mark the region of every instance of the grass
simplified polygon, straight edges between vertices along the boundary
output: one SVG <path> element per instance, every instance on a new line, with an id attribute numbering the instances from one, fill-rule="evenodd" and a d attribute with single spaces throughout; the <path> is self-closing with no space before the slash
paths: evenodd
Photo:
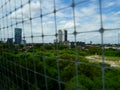
<path id="1" fill-rule="evenodd" d="M 105 60 L 114 61 L 120 61 L 120 57 L 107 56 L 105 56 Z"/>

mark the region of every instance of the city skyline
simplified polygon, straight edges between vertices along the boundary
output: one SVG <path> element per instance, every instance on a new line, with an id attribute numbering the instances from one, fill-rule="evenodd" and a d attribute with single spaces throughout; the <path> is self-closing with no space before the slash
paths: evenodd
<path id="1" fill-rule="evenodd" d="M 69 35 L 69 33 L 73 33 L 75 29 L 75 27 L 77 32 L 82 32 L 98 30 L 100 29 L 99 1 L 100 0 L 75 0 L 75 4 L 80 3 L 80 4 L 75 6 L 75 22 L 74 24 L 73 12 L 71 7 L 69 6 L 72 4 L 72 0 L 67 1 L 61 0 L 55 0 L 56 8 L 56 10 L 58 10 L 65 7 L 69 7 L 63 10 L 57 11 L 56 14 L 56 26 L 55 24 L 54 15 L 53 10 L 54 12 L 54 7 L 53 0 L 41 0 L 42 5 L 40 5 L 40 1 L 38 0 L 31 0 L 30 6 L 31 8 L 31 12 L 29 8 L 28 0 L 24 0 L 22 3 L 24 6 L 21 8 L 20 6 L 21 4 L 19 0 L 16 1 L 20 3 L 11 3 L 15 1 L 13 0 L 11 0 L 10 4 L 11 6 L 10 10 L 9 8 L 9 4 L 7 4 L 6 8 L 1 9 L 0 12 L 3 12 L 3 14 L 0 14 L 1 17 L 5 17 L 3 18 L 5 19 L 1 18 L 1 23 L 4 23 L 4 25 L 1 25 L 1 29 L 2 28 L 9 26 L 9 28 L 5 28 L 5 32 L 3 29 L 0 31 L 0 33 L 4 33 L 2 37 L 1 35 L 1 38 L 13 38 L 14 36 L 12 33 L 14 32 L 14 28 L 22 28 L 24 32 L 22 34 L 23 37 L 26 37 L 27 42 L 31 42 L 31 39 L 28 38 L 32 36 L 33 33 L 34 39 L 35 37 L 34 42 L 42 42 L 41 37 L 42 33 L 44 33 L 44 35 L 54 35 L 51 38 L 47 37 L 44 38 L 46 42 L 53 42 L 54 38 L 55 40 L 56 29 L 57 31 L 60 29 L 62 30 L 67 29 L 68 31 L 68 38 L 70 41 L 74 41 L 74 35 Z M 118 0 L 107 0 L 109 1 L 102 0 L 102 9 L 103 25 L 105 29 L 110 29 L 119 28 L 120 21 L 119 15 L 120 1 Z M 77 40 L 79 41 L 83 41 L 89 43 L 87 42 L 92 41 L 95 43 L 101 43 L 100 40 L 100 33 L 98 32 L 94 33 L 81 33 L 78 35 L 77 36 Z M 118 33 L 120 33 L 119 29 L 118 30 L 108 31 L 104 33 L 104 42 L 107 43 L 118 43 Z M 41 26 L 41 19 L 39 17 L 41 13 L 40 11 L 42 8 L 42 14 L 44 15 L 50 12 L 52 12 L 53 13 L 46 15 L 48 16 L 43 17 L 43 21 Z M 29 21 L 30 15 L 30 11 L 31 13 L 31 18 L 33 18 L 37 17 L 38 18 L 36 19 L 32 19 L 32 23 Z M 4 4 L 5 2 L 6 1 L 2 0 L 0 4 Z M 22 23 L 22 18 L 25 22 L 24 23 L 24 29 Z M 14 9 L 16 5 L 17 10 L 15 12 Z M 4 22 L 4 19 L 8 21 L 9 22 Z M 12 23 L 12 27 L 10 27 L 11 25 Z M 41 27 L 43 27 L 43 31 L 42 29 Z M 8 31 L 9 29 L 9 32 L 6 32 Z M 56 28 L 54 27 L 57 26 Z M 6 16 L 7 14 L 7 18 Z M 32 24 L 32 28 L 31 27 Z M 32 33 L 31 32 L 32 29 Z"/>

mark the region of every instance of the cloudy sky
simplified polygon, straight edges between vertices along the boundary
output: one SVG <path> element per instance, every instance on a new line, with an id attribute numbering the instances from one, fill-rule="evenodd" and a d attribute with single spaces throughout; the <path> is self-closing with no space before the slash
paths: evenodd
<path id="1" fill-rule="evenodd" d="M 31 1 L 29 5 L 28 0 L 0 0 L 0 21 L 1 25 L 0 38 L 9 38 L 13 37 L 14 39 L 14 28 L 22 28 L 22 36 L 24 36 L 25 35 L 27 42 L 32 42 L 30 37 L 33 33 L 34 39 L 33 37 L 33 42 L 42 42 L 42 40 L 40 36 L 42 32 L 46 35 L 55 35 L 56 31 L 60 29 L 64 31 L 64 29 L 68 30 L 68 33 L 73 33 L 75 29 L 74 30 L 74 25 L 76 28 L 76 32 L 81 32 L 99 30 L 101 26 L 100 24 L 99 5 L 99 0 L 56 0 L 54 5 L 54 0 L 31 0 Z M 120 0 L 101 0 L 102 2 L 102 7 L 103 27 L 106 29 L 111 29 L 120 28 Z M 94 32 L 92 33 L 81 33 L 77 35 L 77 41 L 84 41 L 88 43 L 91 41 L 94 43 L 101 43 L 101 36 L 99 32 Z M 115 30 L 109 31 L 104 32 L 104 42 L 107 43 L 118 43 L 118 33 L 120 33 L 119 29 Z M 55 38 L 55 36 L 45 36 L 44 41 L 47 42 L 52 42 Z M 68 40 L 70 41 L 74 41 L 74 35 L 68 35 Z M 74 12 L 72 6 L 71 8 L 72 1 L 74 1 L 75 5 L 75 6 Z M 41 20 L 40 16 L 41 14 L 41 10 L 43 15 L 42 22 L 42 26 L 41 24 Z M 53 12 L 55 8 L 57 11 L 55 16 L 54 13 Z M 32 18 L 32 22 L 29 21 L 30 17 Z M 72 15 L 75 11 L 75 16 Z M 56 17 L 56 25 L 55 22 L 55 18 Z M 24 23 L 21 23 L 23 19 Z M 75 19 L 75 24 L 74 22 Z M 17 25 L 15 24 L 18 23 Z"/>

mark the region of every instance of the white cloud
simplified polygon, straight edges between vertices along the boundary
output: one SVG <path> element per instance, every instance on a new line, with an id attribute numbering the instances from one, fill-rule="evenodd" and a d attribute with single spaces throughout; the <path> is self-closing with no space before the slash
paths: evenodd
<path id="1" fill-rule="evenodd" d="M 105 4 L 107 5 L 105 7 L 107 8 L 112 6 L 115 5 L 115 2 L 110 2 Z"/>
<path id="2" fill-rule="evenodd" d="M 113 11 L 113 15 L 120 15 L 120 11 L 119 11 L 115 13 Z"/>
<path id="3" fill-rule="evenodd" d="M 30 17 L 30 12 L 31 12 L 31 16 L 33 17 L 36 13 L 40 12 L 40 4 L 39 1 L 36 1 L 36 2 L 31 2 L 31 4 L 30 4 L 30 8 L 29 8 L 29 4 L 27 4 L 23 8 L 18 9 L 16 12 L 14 12 L 10 15 L 10 18 L 15 18 L 16 16 L 17 18 L 22 18 L 22 16 L 23 16 L 24 18 L 29 18 Z M 30 10 L 31 9 L 31 10 Z M 22 15 L 23 14 L 23 15 Z"/>

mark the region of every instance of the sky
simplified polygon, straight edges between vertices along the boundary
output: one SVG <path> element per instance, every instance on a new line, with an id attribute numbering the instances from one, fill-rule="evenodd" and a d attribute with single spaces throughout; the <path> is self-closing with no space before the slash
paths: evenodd
<path id="1" fill-rule="evenodd" d="M 31 42 L 40 43 L 42 42 L 42 38 L 36 36 L 40 36 L 42 32 L 45 35 L 55 35 L 56 31 L 57 29 L 57 31 L 60 29 L 64 31 L 65 29 L 69 32 L 68 33 L 72 33 L 76 30 L 77 32 L 81 32 L 98 30 L 101 28 L 100 19 L 99 0 L 56 0 L 54 5 L 54 0 L 31 0 L 30 4 L 29 5 L 28 0 L 0 0 L 0 27 L 2 28 L 0 31 L 0 38 L 14 38 L 14 28 L 22 28 L 22 36 L 24 36 L 25 35 L 27 42 Z M 102 2 L 102 15 L 103 19 L 102 20 L 104 29 L 114 29 L 116 28 L 120 28 L 120 0 L 101 0 Z M 94 43 L 101 43 L 101 34 L 98 32 L 94 32 L 92 33 L 83 33 L 77 34 L 77 41 L 82 41 L 88 43 L 91 41 Z M 106 31 L 104 33 L 104 43 L 118 43 L 118 34 L 120 33 L 120 29 L 116 29 L 118 30 Z M 44 38 L 44 42 L 53 42 L 55 38 L 55 36 L 45 36 Z M 70 35 L 68 34 L 68 40 L 70 41 L 74 41 L 75 39 L 74 35 Z M 71 7 L 72 1 L 76 4 L 74 9 Z M 43 15 L 42 22 L 42 26 L 41 24 L 41 20 L 40 16 L 41 14 L 41 10 Z M 25 22 L 24 23 L 20 23 L 16 25 L 16 21 L 17 23 L 22 21 L 22 18 Z M 53 12 L 55 7 L 57 11 L 55 16 Z M 13 25 L 14 26 L 3 29 L 3 27 L 6 27 L 11 25 L 12 23 Z M 33 34 L 34 37 L 32 42 L 30 36 Z M 32 22 L 29 21 L 30 16 L 32 18 Z M 23 6 L 21 9 L 21 5 Z M 56 17 L 56 21 L 55 23 L 55 19 Z M 4 3 L 7 2 L 6 4 Z M 74 17 L 73 15 L 74 12 Z M 6 18 L 1 18 L 4 17 Z"/>

